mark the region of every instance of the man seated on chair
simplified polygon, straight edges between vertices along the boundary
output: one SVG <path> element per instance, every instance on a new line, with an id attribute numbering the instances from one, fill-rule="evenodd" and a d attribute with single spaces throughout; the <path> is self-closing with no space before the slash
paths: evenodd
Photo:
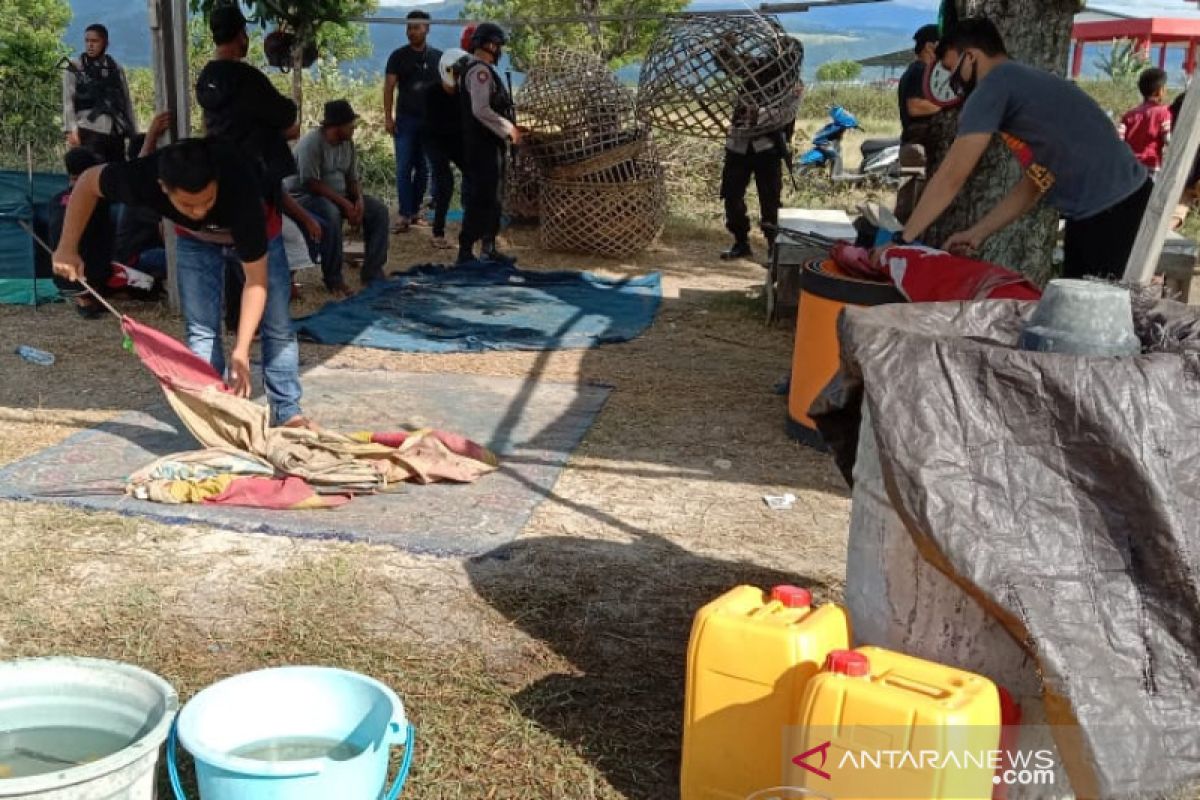
<path id="1" fill-rule="evenodd" d="M 286 185 L 304 208 L 329 223 L 327 234 L 320 243 L 320 259 L 325 285 L 333 295 L 344 296 L 350 293 L 343 275 L 343 222 L 362 228 L 365 247 L 361 278 L 364 285 L 383 279 L 389 244 L 388 211 L 382 200 L 362 194 L 358 173 L 356 151 L 353 139 L 358 117 L 347 100 L 335 100 L 326 104 L 321 126 L 302 137 L 295 150 L 298 174 L 287 180 Z"/>
<path id="2" fill-rule="evenodd" d="M 109 203 L 100 202 L 79 239 L 78 251 L 83 263 L 83 274 L 87 282 L 96 292 L 107 294 L 113 253 L 114 231 Z M 77 146 L 67 152 L 64 159 L 68 177 L 68 188 L 51 199 L 49 206 L 49 237 L 51 246 L 58 247 L 62 234 L 68 206 L 79 177 L 87 170 L 101 163 L 101 158 L 92 150 Z M 54 281 L 63 295 L 72 299 L 76 310 L 83 319 L 96 319 L 104 314 L 104 310 L 98 301 L 85 291 L 83 285 L 55 274 Z"/>

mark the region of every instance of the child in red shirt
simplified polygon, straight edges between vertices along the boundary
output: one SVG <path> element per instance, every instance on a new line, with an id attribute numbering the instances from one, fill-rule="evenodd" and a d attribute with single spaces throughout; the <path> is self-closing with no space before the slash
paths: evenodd
<path id="1" fill-rule="evenodd" d="M 1130 146 L 1136 158 L 1153 174 L 1160 169 L 1163 159 L 1163 152 L 1171 131 L 1171 115 L 1169 107 L 1165 105 L 1167 86 L 1167 73 L 1161 69 L 1151 68 L 1144 71 L 1139 78 L 1138 85 L 1145 102 L 1124 114 L 1120 126 L 1120 135 Z"/>

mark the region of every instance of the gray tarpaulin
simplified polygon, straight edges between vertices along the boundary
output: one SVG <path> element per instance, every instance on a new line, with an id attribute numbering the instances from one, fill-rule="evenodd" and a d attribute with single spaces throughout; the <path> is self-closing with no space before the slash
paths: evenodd
<path id="1" fill-rule="evenodd" d="M 1129 358 L 1084 358 L 1017 351 L 1014 344 L 1033 303 L 999 301 L 850 308 L 840 318 L 842 370 L 810 412 L 847 477 L 854 461 L 862 403 L 870 410 L 888 496 L 922 554 L 998 618 L 1039 662 L 1049 721 L 1075 731 L 1074 742 L 1058 741 L 1078 797 L 1141 797 L 1200 777 L 1200 355 L 1189 342 L 1199 330 L 1196 310 L 1165 301 L 1137 314 L 1139 335 L 1166 351 Z"/>

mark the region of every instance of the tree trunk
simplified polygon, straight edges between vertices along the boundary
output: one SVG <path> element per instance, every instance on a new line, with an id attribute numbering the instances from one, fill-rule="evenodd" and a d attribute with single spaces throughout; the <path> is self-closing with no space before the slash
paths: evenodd
<path id="1" fill-rule="evenodd" d="M 1066 76 L 1074 14 L 1081 8 L 1080 0 L 956 0 L 960 17 L 983 16 L 995 21 L 1004 37 L 1010 54 L 1016 61 Z M 930 243 L 939 244 L 952 233 L 966 229 L 1002 200 L 1021 178 L 1020 166 L 1008 148 L 997 138 L 988 149 L 979 165 L 952 205 L 924 236 Z M 979 257 L 1020 271 L 1042 286 L 1052 276 L 1052 256 L 1057 237 L 1058 214 L 1043 204 L 1025 217 L 994 235 L 984 246 Z M 953 110 L 934 117 L 927 154 L 931 175 L 943 160 L 956 133 L 958 112 Z"/>
<path id="2" fill-rule="evenodd" d="M 297 107 L 297 122 L 303 128 L 303 46 L 302 42 L 298 36 L 292 54 L 292 97 Z"/>

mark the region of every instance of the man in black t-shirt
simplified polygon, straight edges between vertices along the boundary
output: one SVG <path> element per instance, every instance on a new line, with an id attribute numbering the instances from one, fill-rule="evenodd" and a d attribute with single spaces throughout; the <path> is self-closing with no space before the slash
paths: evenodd
<path id="1" fill-rule="evenodd" d="M 454 189 L 453 165 L 464 174 L 462 197 L 463 203 L 467 203 L 467 190 L 462 112 L 457 85 L 460 72 L 465 69 L 468 57 L 465 51 L 450 47 L 443 54 L 439 63 L 440 80 L 427 88 L 423 95 L 424 109 L 421 133 L 423 145 L 427 153 L 432 171 L 434 193 L 433 246 L 438 249 L 450 249 L 454 246 L 445 237 L 445 222 Z"/>
<path id="2" fill-rule="evenodd" d="M 387 62 L 383 99 L 386 129 L 394 138 L 396 165 L 396 180 L 399 210 L 394 231 L 404 233 L 413 225 L 425 225 L 420 214 L 430 173 L 420 134 L 423 109 L 423 96 L 428 87 L 439 82 L 438 65 L 442 52 L 427 45 L 429 13 L 415 9 L 406 15 L 408 44 L 392 52 Z"/>
<path id="3" fill-rule="evenodd" d="M 109 204 L 102 201 L 86 226 L 78 243 L 78 250 L 83 262 L 83 273 L 89 285 L 97 292 L 106 293 L 112 272 L 112 263 L 114 234 Z M 64 159 L 70 187 L 51 198 L 49 205 L 48 233 L 51 246 L 57 246 L 61 238 L 67 208 L 79 177 L 89 169 L 101 163 L 101 158 L 89 149 L 78 147 L 68 151 Z M 76 310 L 83 319 L 95 319 L 105 314 L 102 306 L 76 282 L 66 280 L 56 274 L 55 283 L 63 294 L 73 299 Z"/>
<path id="4" fill-rule="evenodd" d="M 222 309 L 226 258 L 235 257 L 242 262 L 245 275 L 240 317 L 227 381 L 240 396 L 250 395 L 250 349 L 256 331 L 261 334 L 265 384 L 274 425 L 310 427 L 299 407 L 301 392 L 298 371 L 298 345 L 292 329 L 289 308 L 290 286 L 278 212 L 267 212 L 257 177 L 249 162 L 238 152 L 213 140 L 188 139 L 139 160 L 89 169 L 78 180 L 68 206 L 61 238 L 53 258 L 56 276 L 76 281 L 85 270 L 79 252 L 80 238 L 98 204 L 105 200 L 146 208 L 175 223 L 178 240 L 178 284 L 189 349 L 209 362 L 220 375 L 226 372 L 221 337 Z"/>
<path id="5" fill-rule="evenodd" d="M 942 109 L 925 96 L 925 75 L 930 65 L 936 61 L 936 50 L 940 35 L 938 25 L 931 24 L 921 27 L 914 35 L 914 51 L 916 58 L 905 71 L 899 81 L 898 88 L 899 111 L 902 128 L 902 142 L 920 144 L 928 118 L 938 113 Z"/>

